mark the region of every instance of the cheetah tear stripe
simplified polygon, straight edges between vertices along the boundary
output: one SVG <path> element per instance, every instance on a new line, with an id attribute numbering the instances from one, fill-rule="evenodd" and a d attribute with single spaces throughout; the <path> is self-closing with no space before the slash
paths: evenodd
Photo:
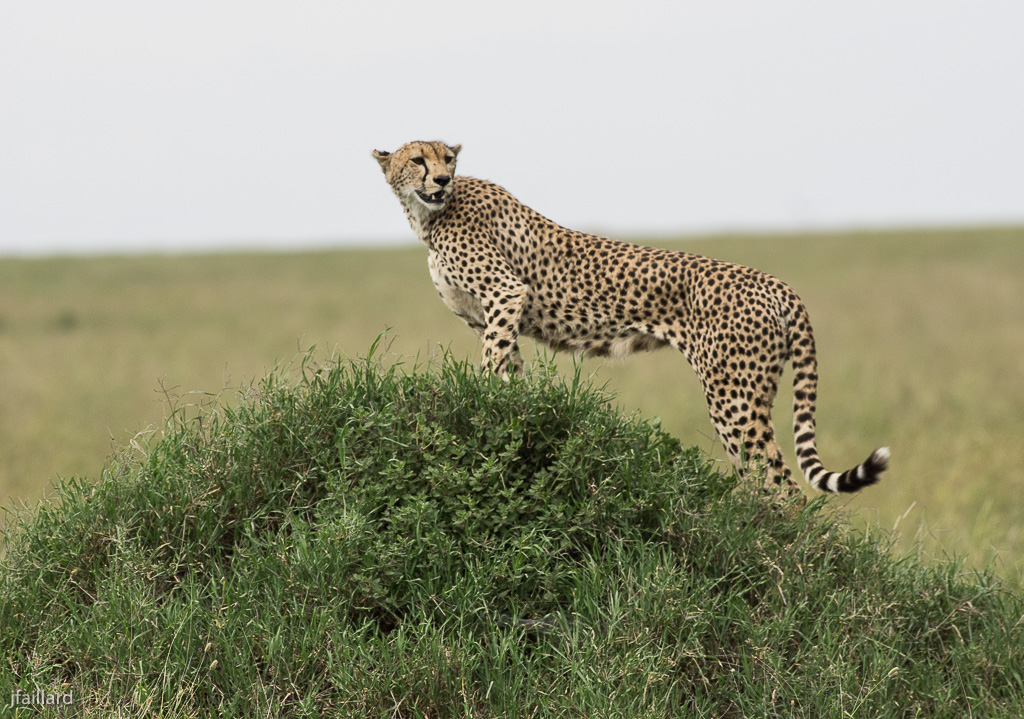
<path id="1" fill-rule="evenodd" d="M 793 290 L 775 277 L 751 268 L 692 254 L 634 245 L 567 229 L 538 214 L 495 183 L 454 174 L 459 147 L 437 142 L 411 142 L 393 152 L 372 152 L 419 239 L 427 246 L 429 274 L 442 301 L 475 332 L 482 344 L 482 368 L 506 379 L 523 371 L 518 339 L 525 335 L 556 349 L 613 358 L 670 345 L 682 353 L 694 369 L 703 388 L 711 420 L 733 465 L 744 475 L 762 471 L 765 487 L 796 488 L 775 436 L 771 414 L 785 362 L 793 364 L 795 441 L 800 470 L 812 487 L 829 492 L 852 492 L 877 482 L 889 463 L 889 449 L 878 449 L 861 465 L 842 473 L 829 472 L 823 466 L 816 447 L 815 408 L 818 375 L 813 333 L 805 306 Z"/>

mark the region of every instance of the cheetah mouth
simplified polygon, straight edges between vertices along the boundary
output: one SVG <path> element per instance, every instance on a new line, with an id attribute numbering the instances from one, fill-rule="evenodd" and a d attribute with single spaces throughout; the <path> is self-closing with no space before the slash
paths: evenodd
<path id="1" fill-rule="evenodd" d="M 439 205 L 444 203 L 445 199 L 445 195 L 444 190 L 439 190 L 436 192 L 429 194 L 419 190 L 416 190 L 416 194 L 420 200 L 426 204 L 433 205 Z"/>

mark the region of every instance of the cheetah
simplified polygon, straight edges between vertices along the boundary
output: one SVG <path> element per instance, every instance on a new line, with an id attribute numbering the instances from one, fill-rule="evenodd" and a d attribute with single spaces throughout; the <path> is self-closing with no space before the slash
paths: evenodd
<path id="1" fill-rule="evenodd" d="M 826 471 L 816 449 L 815 422 L 817 363 L 812 329 L 805 306 L 793 290 L 775 277 L 751 268 L 688 253 L 633 245 L 564 228 L 524 205 L 502 187 L 488 181 L 454 174 L 461 145 L 416 141 L 391 152 L 372 152 L 402 205 L 412 229 L 428 249 L 428 267 L 435 288 L 448 308 L 472 328 L 482 341 L 482 367 L 506 379 L 523 371 L 518 342 L 522 334 L 559 350 L 569 350 L 588 356 L 618 357 L 671 345 L 684 355 L 699 377 L 713 425 L 732 463 L 741 475 L 763 470 L 767 489 L 780 484 L 790 493 L 798 491 L 774 434 L 771 413 L 785 361 L 793 365 L 795 446 L 800 469 L 811 487 L 828 492 L 853 492 L 878 481 L 889 462 L 889 448 L 876 449 L 862 464 L 842 473 Z"/>

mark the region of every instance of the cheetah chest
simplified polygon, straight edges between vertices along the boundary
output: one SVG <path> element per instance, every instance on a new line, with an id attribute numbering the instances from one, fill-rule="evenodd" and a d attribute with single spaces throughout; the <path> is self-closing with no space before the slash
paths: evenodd
<path id="1" fill-rule="evenodd" d="M 433 284 L 445 305 L 457 316 L 477 331 L 481 331 L 486 325 L 486 318 L 482 304 L 479 299 L 472 294 L 452 284 L 449 279 L 442 263 L 436 252 L 431 251 L 428 256 L 428 267 Z"/>

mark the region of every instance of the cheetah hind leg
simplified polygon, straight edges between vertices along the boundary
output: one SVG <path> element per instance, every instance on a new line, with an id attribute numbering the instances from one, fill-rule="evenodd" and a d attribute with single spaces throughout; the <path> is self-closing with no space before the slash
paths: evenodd
<path id="1" fill-rule="evenodd" d="M 762 373 L 763 382 L 755 388 L 755 373 L 751 372 L 745 377 L 734 376 L 727 386 L 704 387 L 711 420 L 731 462 L 741 476 L 764 476 L 764 490 L 775 493 L 781 489 L 787 495 L 800 494 L 800 490 L 785 462 L 782 451 L 776 440 L 771 414 L 781 372 L 775 364 L 773 370 Z"/>
<path id="2" fill-rule="evenodd" d="M 774 428 L 768 415 L 754 417 L 756 418 L 742 425 L 719 421 L 712 417 L 712 421 L 731 462 L 739 474 L 744 477 L 763 477 L 763 486 L 765 491 L 773 494 L 782 491 L 789 496 L 801 494 L 798 484 L 794 480 L 774 435 Z"/>

